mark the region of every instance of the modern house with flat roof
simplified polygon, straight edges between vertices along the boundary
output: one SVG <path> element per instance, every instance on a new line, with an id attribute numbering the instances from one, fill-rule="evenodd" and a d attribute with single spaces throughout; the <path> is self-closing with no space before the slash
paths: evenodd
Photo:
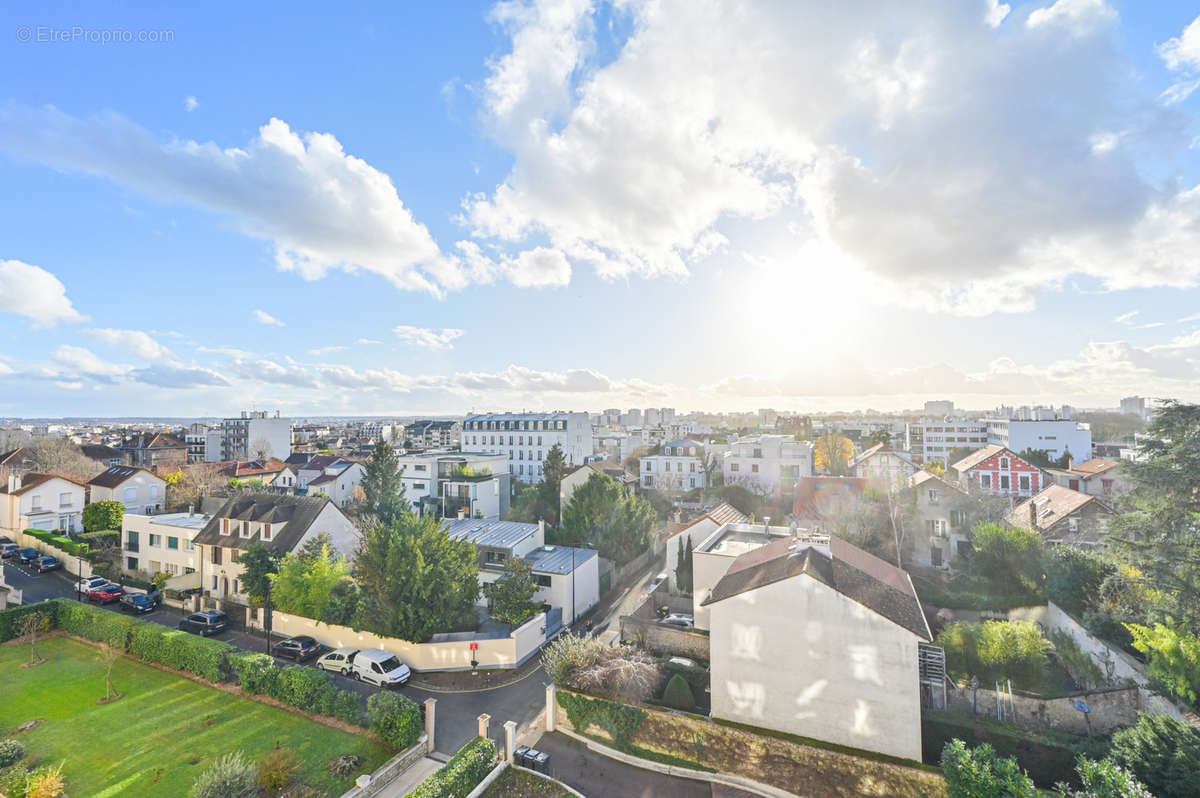
<path id="1" fill-rule="evenodd" d="M 122 520 L 121 538 L 122 552 L 121 567 L 127 574 L 149 577 L 161 572 L 173 578 L 168 585 L 175 589 L 199 587 L 199 554 L 194 543 L 196 537 L 208 522 L 208 517 L 201 513 L 190 512 L 153 515 L 127 513 Z"/>

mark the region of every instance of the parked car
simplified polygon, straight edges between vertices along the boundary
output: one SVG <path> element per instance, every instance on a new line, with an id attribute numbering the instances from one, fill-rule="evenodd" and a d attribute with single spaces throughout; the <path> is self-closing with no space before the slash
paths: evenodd
<path id="1" fill-rule="evenodd" d="M 88 593 L 88 600 L 95 603 L 106 604 L 119 600 L 125 595 L 125 590 L 120 586 L 112 583 L 91 589 Z"/>
<path id="2" fill-rule="evenodd" d="M 192 614 L 179 622 L 178 628 L 185 631 L 206 636 L 224 631 L 228 628 L 228 619 L 224 612 L 207 611 Z"/>
<path id="3" fill-rule="evenodd" d="M 150 612 L 159 607 L 160 601 L 156 594 L 138 594 L 126 594 L 120 600 L 120 609 L 138 614 Z"/>
<path id="4" fill-rule="evenodd" d="M 5 544 L 11 544 L 15 542 L 12 539 L 6 536 L 0 536 L 0 545 Z"/>
<path id="5" fill-rule="evenodd" d="M 380 649 L 367 649 L 363 650 L 347 647 L 342 647 L 321 656 L 316 663 L 317 668 L 350 676 L 357 680 L 368 682 L 382 687 L 403 685 L 411 678 L 411 670 L 394 655 Z"/>
<path id="6" fill-rule="evenodd" d="M 20 548 L 17 553 L 16 556 L 21 564 L 29 564 L 42 555 L 34 548 Z"/>
<path id="7" fill-rule="evenodd" d="M 664 571 L 659 573 L 647 586 L 647 592 L 650 593 L 654 591 L 658 586 L 667 580 L 668 576 L 667 572 Z"/>
<path id="8" fill-rule="evenodd" d="M 76 592 L 86 593 L 95 588 L 101 587 L 110 583 L 106 578 L 96 576 L 83 578 L 74 583 Z"/>
<path id="9" fill-rule="evenodd" d="M 318 655 L 323 647 L 321 643 L 311 636 L 299 636 L 281 641 L 273 646 L 272 652 L 275 656 L 292 659 L 298 662 L 302 662 Z"/>
<path id="10" fill-rule="evenodd" d="M 681 613 L 673 613 L 666 616 L 661 623 L 668 625 L 684 629 L 694 629 L 694 620 L 692 615 Z"/>
<path id="11" fill-rule="evenodd" d="M 62 564 L 58 558 L 51 556 L 42 556 L 33 562 L 33 568 L 39 573 L 43 573 L 61 568 Z"/>
<path id="12" fill-rule="evenodd" d="M 21 547 L 14 543 L 5 543 L 0 545 L 0 558 L 4 559 L 8 559 L 16 556 Z"/>
<path id="13" fill-rule="evenodd" d="M 380 649 L 364 649 L 351 656 L 352 669 L 351 676 L 357 680 L 367 682 L 382 687 L 402 686 L 411 678 L 411 671 L 408 666 L 402 663 L 394 654 Z"/>

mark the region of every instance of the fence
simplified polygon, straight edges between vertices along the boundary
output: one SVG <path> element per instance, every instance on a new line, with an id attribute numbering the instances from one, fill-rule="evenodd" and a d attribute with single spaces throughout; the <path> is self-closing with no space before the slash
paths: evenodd
<path id="1" fill-rule="evenodd" d="M 537 652 L 546 640 L 546 614 L 541 612 L 503 638 L 474 638 L 464 635 L 464 639 L 431 643 L 416 643 L 337 625 L 321 623 L 301 616 L 274 611 L 272 615 L 272 633 L 282 636 L 310 635 L 330 647 L 378 648 L 395 654 L 414 671 L 449 671 L 473 669 L 472 660 L 478 661 L 478 669 L 504 669 L 517 667 Z M 260 630 L 264 613 L 258 613 L 258 617 L 250 622 Z"/>
<path id="2" fill-rule="evenodd" d="M 356 786 L 342 794 L 341 798 L 368 798 L 377 794 L 382 791 L 427 753 L 428 736 L 423 733 L 415 744 L 386 762 L 370 775 L 368 782 L 365 786 Z"/>

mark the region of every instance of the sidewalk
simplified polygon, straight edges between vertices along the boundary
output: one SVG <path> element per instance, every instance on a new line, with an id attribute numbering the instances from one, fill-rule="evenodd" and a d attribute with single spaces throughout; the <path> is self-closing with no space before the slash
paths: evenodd
<path id="1" fill-rule="evenodd" d="M 397 779 L 377 794 L 377 798 L 403 798 L 433 773 L 441 767 L 443 764 L 426 756 L 417 761 Z"/>

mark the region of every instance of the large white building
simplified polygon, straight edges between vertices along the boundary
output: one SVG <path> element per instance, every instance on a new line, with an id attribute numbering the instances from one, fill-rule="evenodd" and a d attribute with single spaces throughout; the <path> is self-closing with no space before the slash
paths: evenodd
<path id="1" fill-rule="evenodd" d="M 660 454 L 641 457 L 639 483 L 642 488 L 674 493 L 683 492 L 706 487 L 705 450 L 703 443 L 688 439 L 679 439 L 663 445 Z"/>
<path id="2" fill-rule="evenodd" d="M 398 458 L 405 495 L 415 511 L 423 515 L 433 514 L 439 517 L 456 517 L 461 509 L 465 516 L 494 520 L 505 519 L 508 514 L 511 487 L 510 462 L 506 455 L 465 452 L 430 451 L 407 455 Z"/>
<path id="3" fill-rule="evenodd" d="M 798 441 L 787 435 L 764 434 L 752 436 L 730 442 L 728 450 L 723 454 L 722 471 L 725 484 L 738 484 L 765 496 L 775 496 L 792 490 L 799 479 L 813 474 L 813 443 L 806 441 Z"/>
<path id="4" fill-rule="evenodd" d="M 992 418 L 986 420 L 988 443 L 1001 445 L 1016 453 L 1028 450 L 1044 450 L 1053 460 L 1069 453 L 1078 463 L 1092 459 L 1092 439 L 1090 425 L 1067 418 L 1038 419 Z"/>
<path id="5" fill-rule="evenodd" d="M 905 448 L 916 463 L 924 463 L 936 461 L 947 461 L 951 453 L 957 450 L 975 451 L 988 443 L 988 428 L 986 422 L 958 420 L 924 420 L 907 424 L 905 434 Z"/>
<path id="6" fill-rule="evenodd" d="M 543 461 L 553 445 L 559 444 L 568 465 L 583 465 L 594 452 L 592 426 L 587 412 L 551 412 L 547 413 L 494 413 L 468 416 L 462 426 L 462 448 L 467 451 L 506 455 L 510 462 L 509 471 L 516 480 L 531 483 L 541 482 L 543 476 Z"/>
<path id="7" fill-rule="evenodd" d="M 280 417 L 277 410 L 272 417 L 265 411 L 242 411 L 240 417 L 223 419 L 221 426 L 221 461 L 253 460 L 261 457 L 285 459 L 291 455 L 292 427 L 291 419 Z M 210 454 L 208 460 L 213 461 Z"/>
<path id="8" fill-rule="evenodd" d="M 148 515 L 128 513 L 123 517 L 121 535 L 123 557 L 120 565 L 126 573 L 151 577 L 160 572 L 174 578 L 197 573 L 199 568 L 199 555 L 193 541 L 207 523 L 208 517 L 200 513 L 182 512 L 156 515 Z M 180 588 L 201 586 L 197 575 L 195 579 L 172 583 L 172 587 Z"/>

